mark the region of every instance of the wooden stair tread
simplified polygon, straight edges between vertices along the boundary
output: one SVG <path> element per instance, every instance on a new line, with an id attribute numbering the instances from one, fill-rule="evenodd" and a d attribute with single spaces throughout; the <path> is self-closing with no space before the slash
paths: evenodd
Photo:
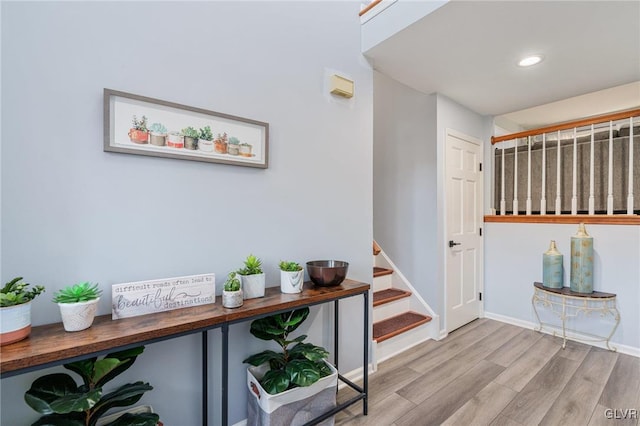
<path id="1" fill-rule="evenodd" d="M 373 293 L 373 307 L 377 306 L 411 296 L 411 292 L 393 288 L 388 289 L 381 290 Z"/>
<path id="2" fill-rule="evenodd" d="M 374 278 L 386 275 L 389 275 L 393 273 L 393 271 L 394 270 L 390 269 L 379 267 L 374 266 L 373 269 L 373 274 Z"/>
<path id="3" fill-rule="evenodd" d="M 379 343 L 411 329 L 431 321 L 432 318 L 412 311 L 409 311 L 373 324 L 373 340 Z"/>

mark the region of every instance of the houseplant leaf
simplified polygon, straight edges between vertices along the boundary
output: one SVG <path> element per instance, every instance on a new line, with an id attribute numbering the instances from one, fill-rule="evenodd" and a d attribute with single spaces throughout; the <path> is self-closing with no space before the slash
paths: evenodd
<path id="1" fill-rule="evenodd" d="M 103 380 L 107 375 L 121 365 L 127 362 L 129 360 L 122 361 L 116 358 L 107 358 L 109 357 L 96 361 L 94 365 L 92 379 L 92 383 L 94 383 L 98 386 L 102 386 L 102 384 L 109 380 Z"/>
<path id="2" fill-rule="evenodd" d="M 47 415 L 43 416 L 30 426 L 85 426 L 83 413 L 69 413 L 63 415 L 59 414 L 55 414 Z"/>
<path id="3" fill-rule="evenodd" d="M 51 414 L 55 412 L 51 407 L 51 403 L 64 396 L 70 394 L 77 392 L 78 388 L 76 382 L 69 375 L 62 373 L 57 373 L 40 377 L 33 382 L 30 389 L 24 394 L 25 402 L 33 409 L 42 414 Z"/>
<path id="4" fill-rule="evenodd" d="M 271 350 L 266 350 L 262 352 L 251 356 L 244 360 L 243 363 L 248 363 L 254 366 L 258 366 L 266 362 L 272 363 L 273 362 L 280 363 L 280 365 L 284 364 L 284 355 Z"/>
<path id="5" fill-rule="evenodd" d="M 106 374 L 99 380 L 95 381 L 97 386 L 102 386 L 132 366 L 138 355 L 142 354 L 144 350 L 144 346 L 142 346 L 111 353 L 106 355 L 104 359 L 113 358 L 124 361 Z"/>
<path id="6" fill-rule="evenodd" d="M 262 379 L 260 383 L 266 392 L 270 394 L 276 394 L 287 390 L 290 384 L 290 380 L 289 375 L 286 371 L 279 369 L 272 369 L 267 372 Z"/>
<path id="7" fill-rule="evenodd" d="M 134 414 L 130 413 L 126 413 L 116 419 L 116 420 L 105 425 L 106 426 L 155 426 L 159 420 L 159 415 L 154 413 L 142 413 Z"/>
<path id="8" fill-rule="evenodd" d="M 307 359 L 311 361 L 319 361 L 325 359 L 329 356 L 329 352 L 323 348 L 309 343 L 299 343 L 289 351 L 289 357 L 292 359 L 296 359 L 300 358 Z"/>
<path id="9" fill-rule="evenodd" d="M 60 414 L 64 414 L 72 412 L 83 412 L 92 408 L 99 401 L 102 394 L 102 388 L 96 388 L 85 392 L 69 393 L 57 399 L 50 404 L 51 409 L 56 413 Z"/>
<path id="10" fill-rule="evenodd" d="M 291 361 L 285 366 L 285 370 L 290 379 L 290 382 L 299 386 L 308 386 L 318 381 L 321 378 L 316 365 L 314 362 L 307 360 L 296 360 Z"/>
<path id="11" fill-rule="evenodd" d="M 145 392 L 153 389 L 153 387 L 148 384 L 138 380 L 138 382 L 126 384 L 109 393 L 105 394 L 94 408 L 89 425 L 94 425 L 98 418 L 111 408 L 118 407 L 129 406 L 137 402 Z"/>
<path id="12" fill-rule="evenodd" d="M 95 357 L 84 360 L 78 361 L 72 363 L 64 364 L 64 368 L 74 372 L 81 376 L 85 385 L 90 386 L 91 382 L 91 378 L 93 375 L 93 366 L 97 359 L 96 357 Z"/>

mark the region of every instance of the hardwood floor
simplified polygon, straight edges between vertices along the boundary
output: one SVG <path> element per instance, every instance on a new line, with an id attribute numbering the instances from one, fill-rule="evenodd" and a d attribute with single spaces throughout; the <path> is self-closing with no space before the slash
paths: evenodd
<path id="1" fill-rule="evenodd" d="M 488 319 L 479 319 L 457 330 L 441 341 L 428 341 L 379 365 L 378 371 L 369 377 L 369 416 L 362 416 L 362 404 L 357 404 L 335 416 L 335 424 L 343 426 L 362 425 L 425 426 L 438 425 L 463 426 L 526 426 L 533 425 L 592 426 L 638 426 L 640 414 L 640 359 L 569 341 L 563 351 L 561 339 Z M 355 394 L 348 387 L 338 392 L 338 402 L 344 401 Z"/>

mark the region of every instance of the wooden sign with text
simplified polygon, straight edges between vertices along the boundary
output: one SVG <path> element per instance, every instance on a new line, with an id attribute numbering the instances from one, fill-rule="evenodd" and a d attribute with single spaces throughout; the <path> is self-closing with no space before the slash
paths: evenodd
<path id="1" fill-rule="evenodd" d="M 135 282 L 116 284 L 112 285 L 112 320 L 201 305 L 215 303 L 215 274 L 205 274 Z"/>

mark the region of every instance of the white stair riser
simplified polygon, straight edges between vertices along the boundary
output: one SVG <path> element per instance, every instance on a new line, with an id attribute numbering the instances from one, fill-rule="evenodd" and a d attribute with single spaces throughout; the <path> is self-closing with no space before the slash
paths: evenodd
<path id="1" fill-rule="evenodd" d="M 401 314 L 410 310 L 410 298 L 406 297 L 401 299 L 391 302 L 380 305 L 373 308 L 373 323 L 378 322 L 391 317 Z"/>
<path id="2" fill-rule="evenodd" d="M 392 287 L 392 274 L 388 274 L 390 275 L 386 275 L 378 277 L 374 277 L 373 280 L 373 292 L 377 291 L 387 289 Z"/>
<path id="3" fill-rule="evenodd" d="M 376 344 L 374 355 L 375 356 L 374 365 L 375 365 L 389 358 L 407 350 L 412 347 L 427 340 L 431 340 L 431 330 L 432 322 L 429 322 L 400 334 L 384 341 Z"/>

